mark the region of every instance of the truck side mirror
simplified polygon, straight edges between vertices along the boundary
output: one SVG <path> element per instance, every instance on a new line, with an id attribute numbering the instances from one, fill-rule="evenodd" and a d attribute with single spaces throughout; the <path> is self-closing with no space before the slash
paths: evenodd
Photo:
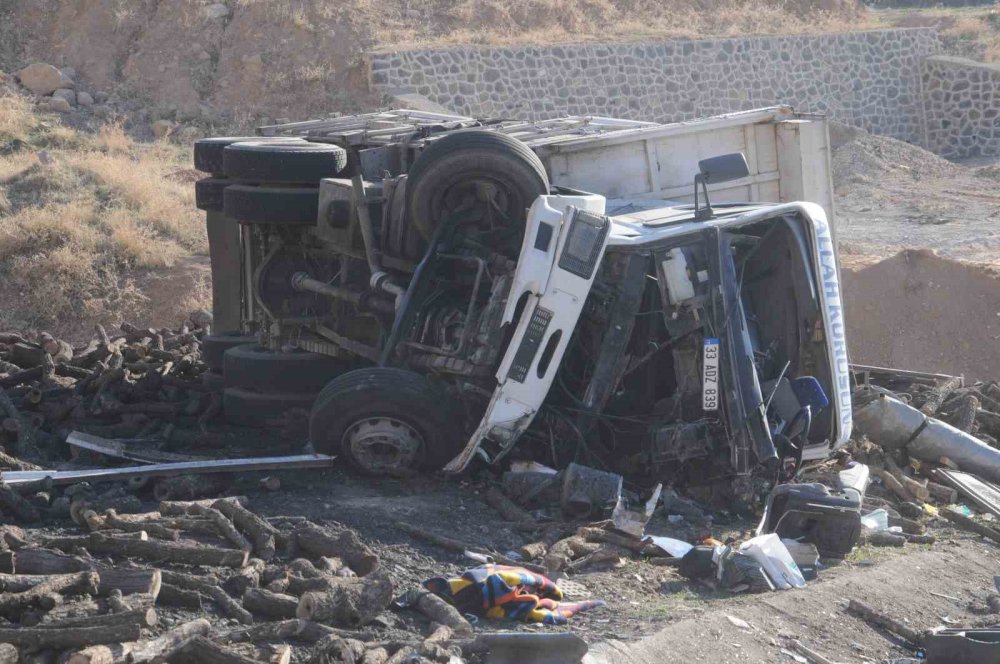
<path id="1" fill-rule="evenodd" d="M 745 156 L 741 153 L 732 153 L 706 159 L 699 161 L 700 176 L 705 184 L 721 183 L 749 176 L 750 172 Z"/>
<path id="2" fill-rule="evenodd" d="M 695 220 L 709 220 L 714 214 L 709 200 L 707 186 L 708 184 L 720 183 L 747 177 L 750 173 L 745 156 L 741 153 L 731 153 L 710 158 L 699 161 L 699 173 L 695 177 Z M 699 208 L 698 189 L 700 184 L 705 198 L 705 204 L 704 208 Z"/>

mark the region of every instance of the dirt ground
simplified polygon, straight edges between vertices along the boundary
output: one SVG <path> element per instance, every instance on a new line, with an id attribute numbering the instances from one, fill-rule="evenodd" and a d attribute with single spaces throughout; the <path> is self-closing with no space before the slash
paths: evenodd
<path id="1" fill-rule="evenodd" d="M 836 196 L 836 215 L 851 358 L 853 362 L 962 375 L 974 380 L 991 378 L 1000 374 L 1000 266 L 1000 162 L 983 160 L 968 165 L 951 163 L 916 146 L 835 125 L 831 133 L 834 144 L 833 173 Z"/>
<path id="2" fill-rule="evenodd" d="M 780 653 L 794 639 L 839 662 L 881 662 L 914 655 L 898 638 L 867 625 L 844 611 L 848 599 L 858 599 L 917 628 L 956 623 L 989 623 L 993 619 L 975 612 L 993 589 L 993 575 L 1000 564 L 1000 548 L 985 540 L 938 525 L 930 529 L 940 540 L 933 546 L 908 545 L 905 549 L 858 547 L 845 562 L 832 564 L 804 589 L 748 596 L 725 594 L 686 580 L 671 568 L 631 559 L 613 567 L 593 568 L 568 577 L 585 590 L 566 599 L 600 598 L 609 605 L 575 616 L 565 628 L 485 620 L 480 629 L 532 631 L 570 630 L 591 643 L 593 662 L 684 663 L 701 660 L 721 663 L 793 661 Z M 278 474 L 284 485 L 278 494 L 254 491 L 255 478 L 243 478 L 233 491 L 249 494 L 254 510 L 270 516 L 301 515 L 321 522 L 353 528 L 376 549 L 400 590 L 429 577 L 455 573 L 477 564 L 456 553 L 414 539 L 395 526 L 398 521 L 505 553 L 533 539 L 502 519 L 480 498 L 487 476 L 452 482 L 430 477 L 405 480 L 372 480 L 337 470 Z M 659 513 L 647 528 L 648 533 L 684 538 L 706 531 L 721 539 L 753 529 L 752 523 L 718 515 L 712 525 L 671 524 Z M 384 629 L 426 629 L 420 617 L 406 611 L 393 613 Z M 733 623 L 729 616 L 747 621 L 750 630 Z M 168 619 L 189 620 L 182 612 Z"/>

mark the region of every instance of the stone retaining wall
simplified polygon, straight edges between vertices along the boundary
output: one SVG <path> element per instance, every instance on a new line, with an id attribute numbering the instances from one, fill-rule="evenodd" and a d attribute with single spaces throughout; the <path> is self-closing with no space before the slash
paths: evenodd
<path id="1" fill-rule="evenodd" d="M 592 114 L 656 121 L 675 121 L 783 103 L 803 111 L 826 112 L 834 119 L 918 144 L 924 141 L 921 62 L 941 49 L 934 30 L 921 28 L 810 36 L 754 37 L 692 41 L 504 47 L 468 47 L 370 54 L 371 84 L 380 92 L 414 91 L 460 114 L 533 120 L 563 114 Z"/>
<path id="2" fill-rule="evenodd" d="M 940 155 L 951 158 L 1000 155 L 1000 66 L 988 65 L 956 57 L 936 56 L 927 58 L 923 65 L 924 104 L 926 123 L 926 147 Z"/>

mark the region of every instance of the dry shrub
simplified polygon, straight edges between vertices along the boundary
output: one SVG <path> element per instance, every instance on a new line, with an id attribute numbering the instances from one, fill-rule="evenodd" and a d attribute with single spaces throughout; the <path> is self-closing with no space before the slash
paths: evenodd
<path id="1" fill-rule="evenodd" d="M 857 0 L 653 0 L 433 0 L 406 3 L 408 10 L 423 18 L 394 22 L 379 16 L 369 18 L 377 23 L 375 40 L 388 47 L 423 45 L 470 43 L 551 43 L 555 41 L 599 41 L 762 34 L 813 33 L 873 27 L 875 21 Z"/>
<path id="2" fill-rule="evenodd" d="M 0 217 L 0 255 L 8 258 L 20 255 L 43 254 L 68 247 L 75 250 L 80 256 L 87 256 L 93 252 L 97 244 L 97 235 L 93 227 L 96 209 L 84 200 L 68 204 L 27 207 L 12 215 Z"/>
<path id="3" fill-rule="evenodd" d="M 0 143 L 17 140 L 24 141 L 28 139 L 30 131 L 34 128 L 37 122 L 32 111 L 32 107 L 27 98 L 19 95 L 0 95 Z"/>
<path id="4" fill-rule="evenodd" d="M 108 123 L 103 124 L 92 138 L 92 144 L 98 149 L 104 152 L 115 154 L 127 153 L 134 148 L 134 141 L 125 131 L 123 124 L 119 119 Z"/>
<path id="5" fill-rule="evenodd" d="M 157 147 L 150 147 L 146 153 L 136 157 L 89 152 L 75 155 L 70 159 L 73 166 L 93 181 L 110 201 L 121 204 L 135 212 L 134 220 L 169 240 L 177 242 L 191 250 L 205 249 L 204 225 L 199 212 L 194 206 L 193 187 L 169 180 L 166 176 L 171 171 L 157 154 Z"/>
<path id="6" fill-rule="evenodd" d="M 144 144 L 132 140 L 119 123 L 110 123 L 89 134 L 47 119 L 44 125 L 35 119 L 30 105 L 21 97 L 0 97 L 0 146 L 15 139 L 25 142 L 6 155 L 0 152 L 0 328 L 46 329 L 70 337 L 88 337 L 96 321 L 112 326 L 128 318 L 160 325 L 174 323 L 190 309 L 206 306 L 211 296 L 201 267 L 187 275 L 192 255 L 206 251 L 203 216 L 195 207 L 191 179 L 178 177 L 187 165 L 188 151 L 166 143 Z M 44 162 L 38 158 L 41 149 L 48 153 Z"/>

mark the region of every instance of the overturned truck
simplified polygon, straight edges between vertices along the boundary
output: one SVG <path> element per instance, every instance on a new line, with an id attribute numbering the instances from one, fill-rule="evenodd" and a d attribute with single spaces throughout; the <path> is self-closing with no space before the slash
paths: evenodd
<path id="1" fill-rule="evenodd" d="M 827 129 L 824 119 L 781 106 L 671 125 L 591 117 L 567 117 L 538 122 L 504 122 L 412 111 L 395 111 L 262 127 L 259 136 L 205 139 L 195 147 L 196 166 L 211 176 L 198 183 L 198 205 L 207 211 L 214 286 L 215 335 L 207 337 L 202 350 L 224 392 L 226 416 L 233 424 L 263 424 L 297 408 L 309 410 L 309 435 L 317 451 L 335 453 L 366 473 L 392 473 L 423 467 L 461 473 L 476 458 L 492 465 L 507 457 L 530 458 L 560 467 L 573 460 L 656 480 L 720 486 L 746 500 L 847 441 L 851 429 L 850 392 L 832 216 Z"/>

